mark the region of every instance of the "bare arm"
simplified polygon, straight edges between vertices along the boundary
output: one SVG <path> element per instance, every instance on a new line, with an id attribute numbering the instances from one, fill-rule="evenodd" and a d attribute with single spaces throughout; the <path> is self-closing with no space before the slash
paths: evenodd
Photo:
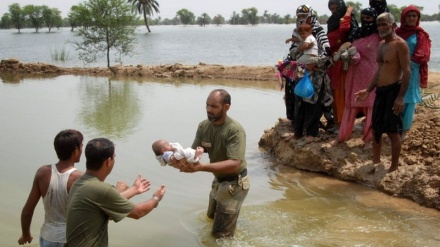
<path id="1" fill-rule="evenodd" d="M 31 190 L 29 194 L 28 198 L 22 210 L 21 217 L 21 222 L 22 234 L 19 239 L 18 242 L 21 246 L 27 243 L 31 243 L 33 239 L 32 234 L 31 236 L 30 228 L 35 208 L 38 203 L 40 198 L 42 195 L 40 188 L 39 182 L 44 176 L 44 167 L 41 167 L 36 173 L 34 179 Z"/>
<path id="2" fill-rule="evenodd" d="M 345 16 L 351 16 L 352 13 L 354 8 L 352 7 L 354 6 L 349 6 L 351 5 L 347 6 L 347 10 L 345 14 Z"/>
<path id="3" fill-rule="evenodd" d="M 157 207 L 159 203 L 162 199 L 165 193 L 165 185 L 161 185 L 156 191 L 153 195 L 154 196 L 150 199 L 146 201 L 136 204 L 128 216 L 129 217 L 135 219 L 139 219 L 146 215 L 150 212 L 156 207 Z"/>
<path id="4" fill-rule="evenodd" d="M 222 161 L 214 163 L 209 163 L 203 164 L 201 163 L 189 164 L 186 162 L 180 162 L 179 165 L 180 171 L 189 173 L 201 171 L 215 173 L 232 174 L 236 174 L 239 170 L 241 162 L 240 160 L 230 159 L 228 160 Z"/>
<path id="5" fill-rule="evenodd" d="M 299 46 L 299 49 L 300 51 L 304 51 L 312 48 L 313 47 L 313 43 L 304 42 Z"/>
<path id="6" fill-rule="evenodd" d="M 134 196 L 145 192 L 149 190 L 151 185 L 150 181 L 144 178 L 143 179 L 140 173 L 135 180 L 132 186 L 125 190 L 119 193 L 122 195 L 122 196 L 128 199 L 132 198 Z"/>

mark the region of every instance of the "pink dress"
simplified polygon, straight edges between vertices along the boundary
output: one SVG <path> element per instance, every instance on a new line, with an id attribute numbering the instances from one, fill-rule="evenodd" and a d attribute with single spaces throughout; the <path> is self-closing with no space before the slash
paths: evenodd
<path id="1" fill-rule="evenodd" d="M 372 117 L 372 112 L 375 96 L 375 90 L 373 90 L 365 101 L 361 103 L 355 101 L 355 93 L 368 87 L 378 67 L 377 61 L 376 60 L 379 46 L 380 38 L 377 32 L 363 38 L 359 38 L 352 42 L 352 46 L 357 47 L 357 52 L 353 57 L 353 63 L 349 67 L 345 83 L 345 106 L 337 141 L 342 142 L 350 138 L 356 117 L 359 112 L 363 112 L 366 116 L 363 133 L 363 141 L 366 142 L 372 139 L 371 121 Z"/>

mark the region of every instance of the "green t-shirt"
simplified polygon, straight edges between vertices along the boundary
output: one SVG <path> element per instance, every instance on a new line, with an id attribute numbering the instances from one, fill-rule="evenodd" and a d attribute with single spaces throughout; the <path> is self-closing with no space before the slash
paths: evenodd
<path id="1" fill-rule="evenodd" d="M 200 123 L 197 130 L 195 139 L 192 145 L 193 150 L 199 146 L 203 147 L 204 149 L 209 155 L 210 162 L 213 163 L 230 159 L 234 159 L 241 160 L 241 163 L 239 171 L 243 171 L 247 166 L 245 158 L 246 144 L 246 134 L 244 129 L 238 122 L 227 116 L 225 123 L 221 125 L 215 125 L 208 120 L 205 120 Z M 231 174 L 213 174 L 217 177 L 223 177 Z"/>
<path id="2" fill-rule="evenodd" d="M 132 211 L 134 204 L 125 198 L 121 196 L 119 192 L 111 185 L 101 181 L 97 177 L 85 174 L 73 184 L 69 193 L 67 209 L 67 227 L 66 232 L 67 238 L 67 246 L 79 246 L 83 247 L 92 246 L 108 246 L 108 224 L 109 218 L 116 222 L 123 219 Z"/>

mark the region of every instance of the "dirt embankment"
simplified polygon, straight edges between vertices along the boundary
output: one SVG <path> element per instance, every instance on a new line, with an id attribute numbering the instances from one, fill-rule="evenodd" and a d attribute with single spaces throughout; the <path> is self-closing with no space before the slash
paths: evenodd
<path id="1" fill-rule="evenodd" d="M 176 64 L 170 65 L 148 66 L 143 65 L 129 66 L 118 65 L 109 67 L 84 68 L 76 67 L 70 68 L 58 67 L 50 64 L 40 63 L 21 63 L 15 59 L 5 59 L 0 62 L 0 73 L 29 74 L 57 74 L 55 75 L 66 74 L 100 76 L 129 77 L 164 78 L 188 78 L 211 79 L 231 79 L 246 80 L 271 81 L 275 79 L 275 73 L 273 67 L 267 66 L 235 66 L 209 65 L 202 63 L 195 65 L 188 65 Z"/>
<path id="2" fill-rule="evenodd" d="M 259 144 L 283 163 L 303 170 L 324 173 L 337 178 L 363 184 L 385 192 L 393 196 L 408 198 L 422 205 L 440 210 L 440 100 L 438 96 L 440 92 L 440 73 L 430 72 L 429 77 L 430 88 L 425 91 L 432 94 L 425 98 L 425 104 L 417 107 L 414 123 L 402 147 L 399 170 L 387 174 L 390 163 L 390 146 L 384 144 L 382 148 L 382 165 L 373 166 L 371 162 L 371 150 L 363 150 L 361 128 L 355 128 L 351 139 L 346 142 L 334 147 L 332 143 L 336 137 L 332 134 L 321 132 L 318 139 L 311 143 L 306 143 L 304 139 L 296 140 L 287 140 L 281 136 L 292 131 L 291 123 L 284 118 L 280 118 L 274 127 L 265 130 L 260 140 Z M 61 75 L 65 74 L 103 76 L 127 77 L 164 78 L 224 79 L 264 81 L 271 83 L 278 83 L 272 66 L 229 66 L 200 64 L 196 65 L 183 65 L 179 64 L 154 66 L 115 66 L 108 68 L 64 68 L 42 63 L 21 63 L 14 59 L 1 60 L 0 67 L 0 73 Z"/>

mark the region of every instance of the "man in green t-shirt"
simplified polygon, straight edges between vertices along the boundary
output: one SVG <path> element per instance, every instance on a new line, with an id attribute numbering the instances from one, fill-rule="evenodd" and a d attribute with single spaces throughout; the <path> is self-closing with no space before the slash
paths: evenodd
<path id="1" fill-rule="evenodd" d="M 245 131 L 241 125 L 233 119 L 227 116 L 227 112 L 231 104 L 231 97 L 228 92 L 222 89 L 216 89 L 211 92 L 208 97 L 206 103 L 206 107 L 208 119 L 200 122 L 192 148 L 203 147 L 205 151 L 209 154 L 210 163 L 205 164 L 197 163 L 179 162 L 179 169 L 183 172 L 195 172 L 202 171 L 214 173 L 214 179 L 209 197 L 209 203 L 207 216 L 214 220 L 212 232 L 212 236 L 216 238 L 228 238 L 234 236 L 237 221 L 242 204 L 247 195 L 250 186 L 250 182 L 247 173 L 247 164 L 245 159 L 246 143 L 246 136 Z"/>
<path id="2" fill-rule="evenodd" d="M 136 195 L 148 191 L 150 187 L 150 182 L 139 175 L 135 181 L 134 185 L 121 193 L 117 191 L 115 187 L 104 182 L 106 178 L 112 170 L 115 163 L 115 148 L 113 143 L 109 140 L 105 138 L 99 138 L 89 141 L 85 149 L 86 163 L 86 173 L 76 181 L 70 190 L 67 208 L 67 244 L 64 246 L 79 246 L 83 247 L 92 246 L 108 246 L 108 222 L 110 219 L 117 222 L 127 217 L 138 219 L 146 215 L 156 207 L 165 193 L 165 186 L 162 184 L 149 200 L 136 204 L 132 203 L 128 199 Z"/>

